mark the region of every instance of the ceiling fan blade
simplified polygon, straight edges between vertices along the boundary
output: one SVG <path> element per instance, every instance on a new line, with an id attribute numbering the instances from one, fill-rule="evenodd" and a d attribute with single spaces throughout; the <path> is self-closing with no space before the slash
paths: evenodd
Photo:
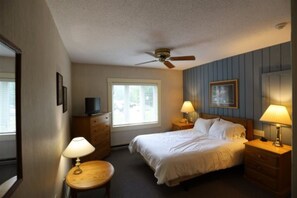
<path id="1" fill-rule="evenodd" d="M 148 61 L 144 62 L 135 64 L 136 65 L 140 65 L 149 63 L 153 62 L 157 62 L 159 60 L 150 60 L 152 61 Z"/>
<path id="2" fill-rule="evenodd" d="M 144 52 L 147 54 L 156 58 L 155 54 L 151 52 Z"/>
<path id="3" fill-rule="evenodd" d="M 191 60 L 195 60 L 195 56 L 180 56 L 176 57 L 170 57 L 169 60 L 174 61 L 184 61 Z"/>
<path id="4" fill-rule="evenodd" d="M 175 67 L 172 63 L 168 61 L 164 61 L 164 64 L 170 69 Z"/>

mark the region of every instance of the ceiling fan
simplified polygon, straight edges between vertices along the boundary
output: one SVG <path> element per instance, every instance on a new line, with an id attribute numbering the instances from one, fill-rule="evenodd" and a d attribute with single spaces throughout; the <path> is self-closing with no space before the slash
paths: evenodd
<path id="1" fill-rule="evenodd" d="M 149 52 L 145 52 L 148 54 L 154 57 L 155 58 L 157 58 L 157 60 L 153 60 L 140 63 L 134 65 L 140 65 L 155 62 L 161 62 L 170 69 L 176 67 L 169 61 L 182 61 L 195 60 L 195 56 L 183 56 L 171 57 L 170 54 L 170 49 L 166 48 L 158 48 L 160 49 L 156 49 L 154 53 Z"/>

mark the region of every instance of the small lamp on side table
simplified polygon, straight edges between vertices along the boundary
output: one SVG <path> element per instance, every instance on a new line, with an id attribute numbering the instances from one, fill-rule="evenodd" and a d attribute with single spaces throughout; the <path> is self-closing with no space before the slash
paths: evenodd
<path id="1" fill-rule="evenodd" d="M 285 106 L 277 105 L 270 105 L 264 113 L 260 119 L 260 121 L 272 123 L 276 125 L 277 132 L 276 139 L 273 144 L 277 147 L 282 147 L 282 145 L 280 127 L 284 125 L 289 125 L 289 127 L 292 123 L 291 119 L 287 110 Z"/>
<path id="2" fill-rule="evenodd" d="M 72 140 L 64 151 L 62 155 L 68 158 L 77 158 L 75 166 L 76 166 L 76 170 L 74 172 L 75 175 L 82 173 L 82 171 L 80 168 L 80 161 L 79 157 L 82 157 L 87 155 L 93 152 L 96 149 L 83 137 L 75 137 L 77 138 L 73 138 Z"/>
<path id="3" fill-rule="evenodd" d="M 189 117 L 188 113 L 194 112 L 195 110 L 191 102 L 189 101 L 184 101 L 183 106 L 182 104 L 181 112 L 186 113 L 187 115 L 187 124 L 189 121 Z"/>

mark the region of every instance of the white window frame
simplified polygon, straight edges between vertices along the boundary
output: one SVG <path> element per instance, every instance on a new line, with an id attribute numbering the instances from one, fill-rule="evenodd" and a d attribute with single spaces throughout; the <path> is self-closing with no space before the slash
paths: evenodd
<path id="1" fill-rule="evenodd" d="M 11 82 L 15 82 L 15 73 L 0 73 L 0 80 L 5 81 Z M 9 132 L 1 133 L 0 131 L 0 141 L 4 141 L 11 140 L 15 139 L 15 136 L 16 132 Z"/>
<path id="2" fill-rule="evenodd" d="M 113 127 L 113 121 L 112 119 L 111 130 L 113 132 L 120 131 L 135 130 L 147 128 L 158 127 L 162 126 L 161 125 L 161 80 L 143 79 L 132 79 L 112 78 L 108 78 L 108 111 L 112 113 L 112 86 L 115 85 L 155 85 L 157 86 L 158 100 L 157 98 L 158 104 L 158 118 L 157 122 L 135 125 L 136 124 L 123 126 Z"/>

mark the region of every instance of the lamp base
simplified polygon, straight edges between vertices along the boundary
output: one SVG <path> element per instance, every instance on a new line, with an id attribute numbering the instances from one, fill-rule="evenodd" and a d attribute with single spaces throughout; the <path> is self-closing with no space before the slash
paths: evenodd
<path id="1" fill-rule="evenodd" d="M 73 173 L 75 175 L 81 174 L 82 173 L 82 169 L 80 167 L 80 161 L 79 157 L 77 157 L 75 167 L 76 165 L 76 168 Z"/>
<path id="2" fill-rule="evenodd" d="M 281 139 L 280 126 L 278 125 L 276 126 L 277 132 L 276 139 L 273 143 L 274 146 L 278 147 L 282 147 L 283 146 L 282 143 Z"/>
<path id="3" fill-rule="evenodd" d="M 277 140 L 273 142 L 273 145 L 277 147 L 282 147 L 283 146 L 281 142 Z"/>
<path id="4" fill-rule="evenodd" d="M 77 169 L 72 173 L 75 175 L 81 174 L 82 172 L 82 171 L 78 166 Z"/>

